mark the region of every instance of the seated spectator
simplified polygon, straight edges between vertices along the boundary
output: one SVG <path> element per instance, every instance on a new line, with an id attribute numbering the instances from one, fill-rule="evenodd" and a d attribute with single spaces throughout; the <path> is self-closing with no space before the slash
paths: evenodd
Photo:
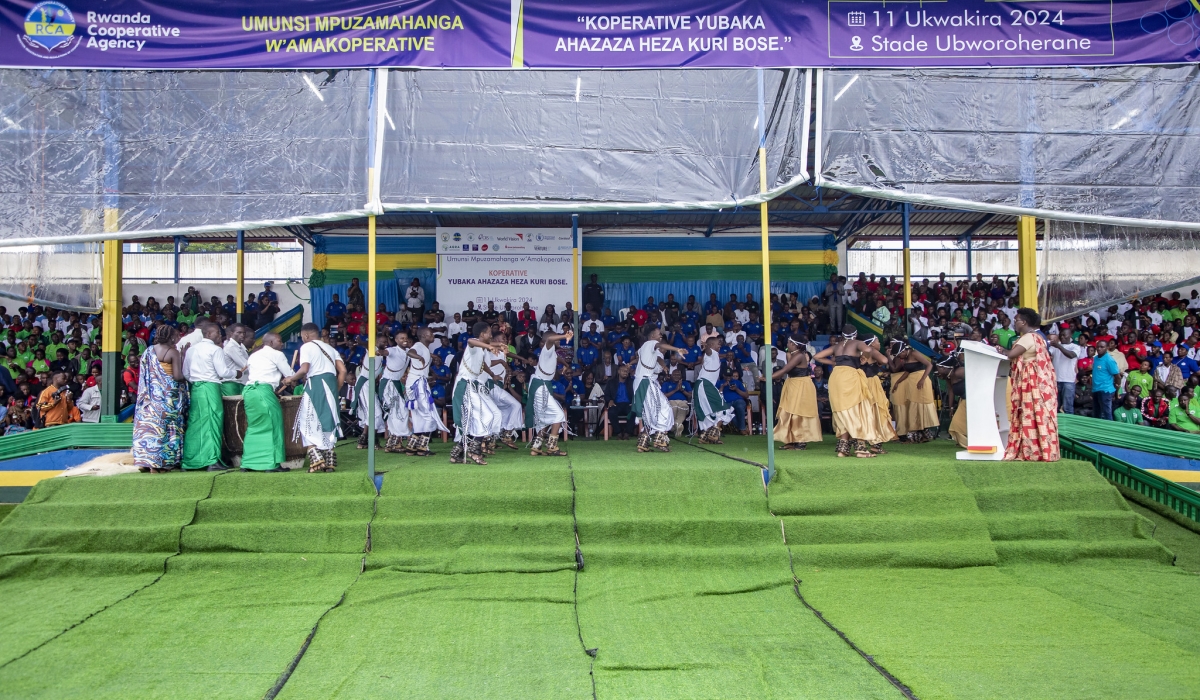
<path id="1" fill-rule="evenodd" d="M 726 379 L 722 381 L 718 389 L 722 392 L 724 401 L 732 407 L 735 414 L 733 424 L 742 435 L 750 435 L 747 419 L 747 404 L 749 396 L 741 379 L 741 372 L 737 369 L 730 369 Z"/>
<path id="2" fill-rule="evenodd" d="M 1137 407 L 1137 398 L 1131 393 L 1125 395 L 1123 402 L 1118 408 L 1114 410 L 1114 421 L 1128 424 L 1137 425 L 1143 424 L 1143 419 L 1141 410 Z"/>
<path id="3" fill-rule="evenodd" d="M 1156 387 L 1151 392 L 1150 397 L 1142 399 L 1141 410 L 1143 424 L 1154 427 L 1166 428 L 1170 417 L 1170 403 L 1164 399 L 1162 388 Z"/>
<path id="4" fill-rule="evenodd" d="M 1170 402 L 1168 427 L 1173 430 L 1195 434 L 1200 432 L 1200 403 L 1194 400 L 1193 390 L 1185 386 L 1179 393 L 1178 397 Z"/>

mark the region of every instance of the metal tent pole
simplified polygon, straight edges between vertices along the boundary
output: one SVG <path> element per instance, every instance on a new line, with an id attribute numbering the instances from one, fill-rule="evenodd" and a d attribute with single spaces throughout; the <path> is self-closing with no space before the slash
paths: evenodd
<path id="1" fill-rule="evenodd" d="M 236 323 L 243 323 L 244 301 L 244 281 L 245 277 L 244 258 L 244 230 L 237 230 L 236 257 L 236 290 L 235 294 L 236 312 Z"/>
<path id="2" fill-rule="evenodd" d="M 1018 222 L 1018 270 L 1019 276 L 1018 283 L 1019 305 L 1036 311 L 1038 307 L 1037 290 L 1036 239 L 1036 218 L 1027 216 L 1021 216 Z"/>
<path id="3" fill-rule="evenodd" d="M 760 205 L 763 293 L 763 321 L 764 329 L 762 350 L 764 354 L 764 374 L 760 396 L 764 401 L 764 430 L 767 440 L 768 459 L 767 463 L 768 483 L 774 478 L 775 470 L 773 381 L 771 376 L 774 364 L 771 329 L 769 215 L 768 202 L 764 201 Z M 760 182 L 760 191 L 765 194 L 768 189 L 765 140 L 766 134 L 764 91 L 764 75 L 761 67 L 758 71 L 758 125 L 760 141 L 758 154 Z"/>

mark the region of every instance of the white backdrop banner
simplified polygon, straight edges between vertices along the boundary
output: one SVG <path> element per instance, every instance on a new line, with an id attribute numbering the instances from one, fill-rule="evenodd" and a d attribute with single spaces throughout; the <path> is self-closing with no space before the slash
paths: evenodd
<path id="1" fill-rule="evenodd" d="M 488 301 L 494 301 L 499 311 L 506 301 L 519 310 L 526 301 L 540 316 L 546 304 L 554 304 L 559 311 L 575 297 L 571 229 L 440 228 L 436 228 L 438 272 L 437 298 L 448 316 L 465 309 L 468 301 L 474 302 L 477 309 L 485 309 Z"/>

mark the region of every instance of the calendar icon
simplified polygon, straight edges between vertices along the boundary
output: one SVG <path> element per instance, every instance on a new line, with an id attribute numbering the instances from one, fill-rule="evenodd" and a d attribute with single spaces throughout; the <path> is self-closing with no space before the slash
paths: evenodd
<path id="1" fill-rule="evenodd" d="M 865 12 L 859 11 L 852 11 L 847 13 L 847 20 L 848 26 L 855 27 L 866 26 L 866 17 Z"/>

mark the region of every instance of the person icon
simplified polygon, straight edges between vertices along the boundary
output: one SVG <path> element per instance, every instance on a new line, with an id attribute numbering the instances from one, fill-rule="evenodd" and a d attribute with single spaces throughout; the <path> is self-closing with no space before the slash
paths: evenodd
<path id="1" fill-rule="evenodd" d="M 855 35 L 851 37 L 851 43 L 850 50 L 855 51 L 861 51 L 863 48 L 860 36 Z"/>

